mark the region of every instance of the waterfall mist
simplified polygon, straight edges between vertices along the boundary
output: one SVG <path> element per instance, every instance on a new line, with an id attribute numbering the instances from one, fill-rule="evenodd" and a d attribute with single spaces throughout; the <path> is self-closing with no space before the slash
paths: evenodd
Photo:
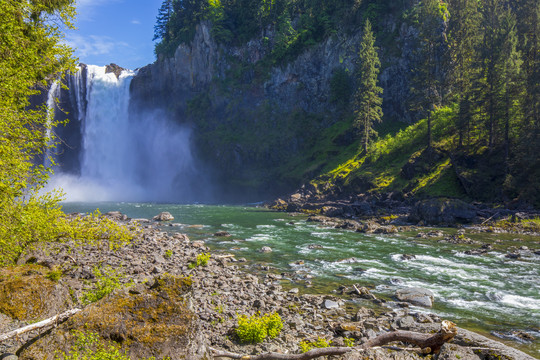
<path id="1" fill-rule="evenodd" d="M 61 187 L 65 192 L 67 201 L 125 201 L 192 202 L 208 200 L 208 186 L 202 181 L 203 177 L 196 168 L 190 145 L 191 130 L 187 127 L 179 125 L 168 119 L 164 111 L 156 110 L 145 111 L 129 114 L 129 87 L 135 72 L 123 70 L 118 77 L 112 72 L 107 73 L 106 68 L 88 65 L 87 71 L 85 88 L 81 81 L 72 81 L 70 92 L 74 92 L 79 118 L 70 121 L 79 121 L 82 138 L 80 149 L 80 176 L 65 174 L 62 169 L 56 169 L 55 174 L 50 182 L 50 187 Z"/>

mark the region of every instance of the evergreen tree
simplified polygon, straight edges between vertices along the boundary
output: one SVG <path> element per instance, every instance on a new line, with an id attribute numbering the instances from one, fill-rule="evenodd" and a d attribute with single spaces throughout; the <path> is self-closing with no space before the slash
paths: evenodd
<path id="1" fill-rule="evenodd" d="M 503 105 L 504 137 L 505 155 L 507 166 L 508 166 L 510 147 L 510 131 L 513 126 L 512 119 L 517 119 L 515 103 L 521 95 L 522 90 L 521 73 L 520 74 L 522 61 L 520 52 L 517 49 L 518 41 L 515 15 L 508 9 L 503 14 L 501 20 L 501 59 L 499 69 L 502 78 L 503 90 Z"/>
<path id="2" fill-rule="evenodd" d="M 382 103 L 382 99 L 379 95 L 383 93 L 383 89 L 377 85 L 380 68 L 380 62 L 375 45 L 375 38 L 371 28 L 371 23 L 367 19 L 363 31 L 363 36 L 359 51 L 358 88 L 354 97 L 354 101 L 355 127 L 362 131 L 362 140 L 365 152 L 367 152 L 370 137 L 377 134 L 373 128 L 373 123 L 382 121 L 383 112 L 381 107 Z"/>
<path id="3" fill-rule="evenodd" d="M 482 57 L 483 77 L 481 93 L 481 99 L 486 126 L 488 133 L 488 147 L 492 149 L 496 140 L 497 126 L 497 121 L 501 114 L 501 108 L 500 97 L 502 92 L 503 84 L 502 74 L 499 72 L 502 59 L 501 56 L 507 56 L 502 53 L 501 21 L 504 11 L 503 0 L 486 0 L 483 5 L 482 11 L 483 19 L 484 34 L 482 50 Z"/>
<path id="4" fill-rule="evenodd" d="M 164 0 L 159 10 L 158 9 L 158 14 L 156 19 L 156 23 L 154 27 L 154 35 L 153 40 L 160 40 L 168 42 L 170 41 L 169 24 L 173 11 L 173 0 Z"/>
<path id="5" fill-rule="evenodd" d="M 469 139 L 469 133 L 471 117 L 471 94 L 473 82 L 478 73 L 477 60 L 478 56 L 477 49 L 481 42 L 480 17 L 477 0 L 449 0 L 449 10 L 451 14 L 449 25 L 449 42 L 451 59 L 450 70 L 450 85 L 454 94 L 454 97 L 458 104 L 458 112 L 456 120 L 456 127 L 458 131 L 459 141 L 459 147 L 462 147 L 465 133 Z"/>
<path id="6" fill-rule="evenodd" d="M 540 132 L 540 2 L 537 0 L 517 0 L 517 16 L 519 20 L 517 25 L 519 30 L 519 48 L 522 54 L 523 64 L 523 69 L 526 91 L 523 103 L 523 111 L 526 123 L 526 133 L 530 135 L 534 133 L 536 137 Z"/>
<path id="7" fill-rule="evenodd" d="M 435 107 L 440 104 L 442 100 L 444 79 L 442 79 L 442 69 L 447 46 L 445 33 L 449 14 L 444 4 L 438 0 L 423 0 L 415 8 L 413 14 L 416 23 L 419 29 L 419 38 L 420 44 L 418 54 L 419 62 L 414 70 L 413 86 L 412 91 L 415 96 L 413 100 L 413 110 L 419 111 L 427 117 L 427 147 L 431 149 L 432 143 L 432 123 L 431 114 Z"/>

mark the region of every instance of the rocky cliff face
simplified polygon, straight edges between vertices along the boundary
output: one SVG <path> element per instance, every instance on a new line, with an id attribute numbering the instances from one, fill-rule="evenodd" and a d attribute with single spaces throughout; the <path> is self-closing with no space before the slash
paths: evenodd
<path id="1" fill-rule="evenodd" d="M 264 68 L 260 65 L 271 50 L 274 35 L 271 29 L 266 29 L 264 33 L 240 47 L 226 47 L 217 44 L 211 36 L 211 24 L 204 22 L 198 25 L 193 43 L 180 45 L 172 58 L 159 58 L 156 62 L 141 69 L 131 83 L 131 111 L 139 112 L 143 109 L 166 109 L 175 121 L 195 126 L 195 146 L 201 155 L 216 171 L 216 176 L 222 182 L 245 184 L 254 178 L 274 177 L 282 175 L 265 171 L 265 167 L 275 167 L 287 162 L 292 157 L 309 150 L 309 144 L 320 141 L 315 134 L 306 135 L 305 129 L 293 124 L 317 117 L 318 123 L 304 122 L 315 133 L 320 133 L 343 118 L 345 113 L 332 99 L 331 81 L 336 69 L 346 70 L 353 82 L 358 50 L 362 35 L 360 28 L 340 32 L 306 50 L 291 62 Z M 389 13 L 381 22 L 378 38 L 382 39 L 380 53 L 383 68 L 379 79 L 384 91 L 384 111 L 386 119 L 396 119 L 407 122 L 412 121 L 406 103 L 409 97 L 411 61 L 413 63 L 417 31 Z M 285 181 L 258 181 L 252 188 L 265 189 L 257 195 L 290 190 L 299 184 L 300 178 Z M 346 143 L 350 143 L 351 136 L 341 134 Z M 256 123 L 264 124 L 265 130 L 259 132 Z M 265 139 L 254 145 L 252 137 Z"/>

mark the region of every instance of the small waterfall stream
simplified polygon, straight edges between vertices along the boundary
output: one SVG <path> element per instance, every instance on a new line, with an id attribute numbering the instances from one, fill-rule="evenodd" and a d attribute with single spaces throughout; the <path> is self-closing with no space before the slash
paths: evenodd
<path id="1" fill-rule="evenodd" d="M 104 67 L 89 65 L 86 68 L 86 82 L 84 82 L 81 69 L 69 79 L 71 98 L 76 104 L 72 105 L 76 113 L 70 121 L 79 122 L 82 142 L 79 155 L 80 161 L 80 176 L 68 175 L 59 168 L 51 181 L 52 187 L 60 187 L 66 192 L 67 201 L 145 201 L 186 202 L 197 201 L 194 185 L 200 175 L 196 169 L 190 146 L 190 129 L 181 126 L 168 119 L 164 112 L 158 109 L 129 114 L 130 96 L 129 91 L 131 81 L 136 73 L 132 71 L 124 69 L 118 77 Z"/>

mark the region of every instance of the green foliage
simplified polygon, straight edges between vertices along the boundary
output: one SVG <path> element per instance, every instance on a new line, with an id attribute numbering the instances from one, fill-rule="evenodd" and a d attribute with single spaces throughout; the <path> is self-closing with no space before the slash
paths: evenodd
<path id="1" fill-rule="evenodd" d="M 283 324 L 280 316 L 276 313 L 260 315 L 260 313 L 257 313 L 249 317 L 245 315 L 240 315 L 238 318 L 238 326 L 236 329 L 236 333 L 242 343 L 253 343 L 253 344 L 262 342 L 267 337 L 273 338 L 277 337 L 283 328 Z"/>
<path id="2" fill-rule="evenodd" d="M 46 182 L 51 171 L 38 163 L 43 159 L 47 149 L 55 145 L 50 129 L 57 124 L 47 116 L 46 107 L 30 108 L 29 97 L 43 91 L 49 81 L 61 76 L 75 65 L 70 48 L 63 44 L 62 27 L 72 27 L 71 20 L 74 14 L 73 1 L 68 0 L 54 1 L 33 1 L 23 0 L 18 2 L 2 0 L 0 6 L 2 17 L 0 24 L 0 218 L 2 222 L 0 226 L 0 266 L 12 263 L 25 248 L 40 241 L 49 241 L 55 238 L 63 223 L 57 220 L 61 213 L 58 203 L 61 197 L 56 193 L 40 195 L 39 191 Z"/>
<path id="3" fill-rule="evenodd" d="M 194 268 L 201 266 L 207 266 L 209 260 L 211 256 L 211 254 L 209 253 L 202 253 L 198 255 L 197 254 L 196 261 L 189 264 L 189 268 L 193 269 Z"/>
<path id="4" fill-rule="evenodd" d="M 46 275 L 46 278 L 52 281 L 57 282 L 58 282 L 63 274 L 62 270 L 57 268 L 52 270 Z"/>
<path id="5" fill-rule="evenodd" d="M 315 341 L 309 341 L 305 340 L 300 342 L 299 345 L 302 352 L 303 353 L 304 353 L 315 348 L 325 348 L 330 347 L 331 343 L 331 341 L 320 337 Z"/>
<path id="6" fill-rule="evenodd" d="M 344 337 L 343 340 L 346 347 L 353 347 L 355 346 L 355 342 L 354 338 L 352 338 Z"/>
<path id="7" fill-rule="evenodd" d="M 63 352 L 56 354 L 55 359 L 64 360 L 130 360 L 130 357 L 121 350 L 119 345 L 111 341 L 104 340 L 98 333 L 75 330 L 71 333 L 76 339 L 70 350 L 67 354 Z M 154 356 L 146 359 L 147 360 L 155 360 Z"/>
<path id="8" fill-rule="evenodd" d="M 170 259 L 172 256 L 173 255 L 173 251 L 169 249 L 168 248 L 165 252 L 165 257 L 168 259 Z"/>
<path id="9" fill-rule="evenodd" d="M 116 289 L 122 287 L 120 280 L 123 276 L 116 270 L 109 267 L 103 268 L 96 266 L 93 269 L 93 273 L 96 278 L 95 288 L 87 292 L 83 296 L 83 302 L 87 304 L 98 301 L 111 293 Z"/>
<path id="10" fill-rule="evenodd" d="M 99 209 L 84 216 L 79 216 L 72 218 L 65 218 L 65 223 L 64 232 L 61 234 L 64 239 L 73 239 L 76 243 L 80 244 L 99 245 L 104 243 L 108 244 L 109 249 L 116 250 L 130 243 L 140 230 L 134 226 L 128 227 L 120 224 L 106 217 L 101 216 Z"/>
<path id="11" fill-rule="evenodd" d="M 364 150 L 368 152 L 369 139 L 377 134 L 373 127 L 374 123 L 381 122 L 383 114 L 382 109 L 382 100 L 381 96 L 383 89 L 377 85 L 378 81 L 378 76 L 381 66 L 375 45 L 375 38 L 371 29 L 371 23 L 367 19 L 364 26 L 363 37 L 360 46 L 358 64 L 358 88 L 355 94 L 353 103 L 355 119 L 354 126 L 363 133 L 363 137 Z"/>

